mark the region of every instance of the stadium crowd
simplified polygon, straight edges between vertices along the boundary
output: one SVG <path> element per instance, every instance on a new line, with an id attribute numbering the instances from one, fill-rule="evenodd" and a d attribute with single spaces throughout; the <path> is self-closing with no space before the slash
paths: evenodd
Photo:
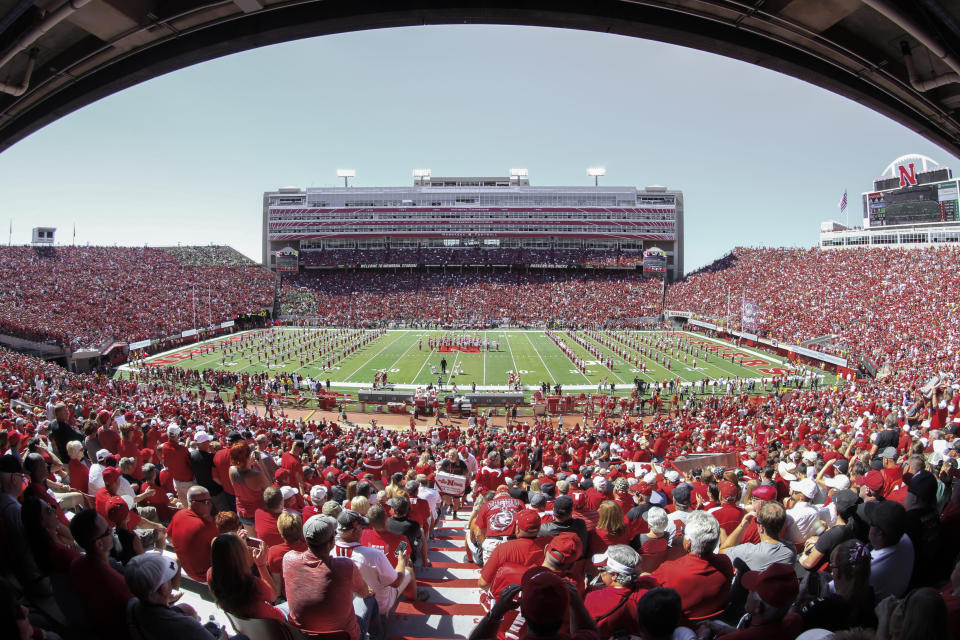
<path id="1" fill-rule="evenodd" d="M 655 280 L 639 278 L 637 272 L 604 272 L 473 270 L 430 271 L 402 270 L 385 277 L 374 269 L 357 271 L 307 272 L 284 277 L 281 289 L 281 314 L 317 317 L 323 323 L 354 326 L 370 326 L 386 322 L 433 323 L 445 326 L 486 326 L 494 324 L 539 325 L 560 321 L 569 326 L 599 326 L 634 323 L 637 318 L 657 315 L 661 285 Z"/>
<path id="2" fill-rule="evenodd" d="M 555 637 L 563 629 L 584 640 L 632 635 L 650 638 L 913 638 L 960 638 L 960 470 L 960 384 L 953 356 L 905 362 L 883 381 L 859 381 L 852 387 L 694 399 L 649 421 L 608 412 L 561 424 L 548 417 L 487 431 L 483 419 L 417 432 L 258 416 L 240 404 L 206 403 L 178 387 L 75 375 L 30 357 L 0 353 L 0 511 L 5 582 L 0 592 L 21 637 L 52 634 L 129 637 L 131 620 L 139 637 L 212 637 L 188 607 L 175 605 L 181 579 L 199 583 L 243 631 L 252 620 L 271 619 L 309 633 L 341 631 L 351 640 L 385 637 L 397 599 L 420 600 L 415 573 L 425 563 L 432 530 L 447 505 L 473 504 L 466 531 L 469 560 L 476 564 L 486 612 L 471 638 Z M 723 461 L 694 468 L 683 459 L 691 453 L 731 454 Z M 31 606 L 19 610 L 17 593 Z"/>
<path id="3" fill-rule="evenodd" d="M 541 264 L 554 265 L 576 265 L 596 267 L 609 266 L 634 267 L 642 261 L 642 253 L 638 251 L 626 251 L 590 249 L 488 248 L 459 248 L 419 247 L 417 248 L 304 250 L 300 253 L 301 264 L 307 267 L 372 264 L 435 265 L 522 265 Z"/>
<path id="4" fill-rule="evenodd" d="M 213 634 L 176 598 L 183 579 L 202 585 L 242 631 L 265 619 L 312 634 L 342 631 L 344 640 L 385 639 L 395 602 L 426 597 L 416 586 L 416 572 L 426 564 L 431 532 L 441 516 L 455 518 L 461 499 L 471 512 L 464 535 L 487 613 L 474 628 L 471 640 L 569 637 L 604 640 L 631 635 L 646 638 L 799 638 L 960 639 L 960 372 L 956 352 L 956 250 L 823 252 L 737 249 L 725 269 L 705 270 L 673 288 L 673 300 L 722 316 L 729 286 L 734 300 L 755 296 L 770 334 L 794 340 L 828 331 L 889 364 L 888 376 L 833 388 L 784 390 L 769 395 L 693 398 L 647 420 L 608 411 L 562 422 L 547 416 L 488 430 L 483 417 L 422 432 L 260 416 L 241 403 L 203 402 L 195 392 L 171 385 L 75 375 L 40 360 L 0 350 L 0 597 L 2 637 L 213 638 Z M 399 304 L 426 309 L 443 323 L 510 312 L 527 320 L 572 309 L 589 323 L 606 321 L 605 310 L 656 297 L 650 283 L 600 273 L 576 279 L 567 274 L 473 273 L 370 276 L 337 273 L 287 284 L 317 292 L 305 297 L 328 322 L 358 323 L 391 319 Z M 115 294 L 97 317 L 114 323 Z M 719 456 L 699 464 L 687 456 L 713 453 Z M 9 255 L 34 269 L 29 257 Z"/>
<path id="5" fill-rule="evenodd" d="M 716 318 L 733 318 L 733 326 L 739 329 L 741 301 L 750 301 L 759 305 L 759 333 L 793 344 L 830 334 L 832 347 L 821 345 L 813 348 L 829 351 L 843 351 L 871 358 L 878 364 L 895 366 L 915 358 L 938 359 L 957 346 L 956 306 L 960 291 L 953 275 L 960 269 L 960 248 L 948 247 L 929 249 L 900 249 L 866 248 L 853 251 L 825 251 L 817 249 L 738 248 L 717 266 L 692 275 L 668 288 L 667 308 L 689 310 Z"/>
<path id="6" fill-rule="evenodd" d="M 206 246 L 191 246 L 163 247 L 161 248 L 182 264 L 190 266 L 249 266 L 257 264 L 238 251 L 229 246 L 215 245 Z"/>
<path id="7" fill-rule="evenodd" d="M 183 264 L 168 250 L 148 248 L 84 247 L 50 247 L 44 248 L 0 246 L 0 278 L 4 283 L 0 296 L 0 332 L 37 341 L 51 341 L 70 348 L 99 347 L 110 340 L 128 342 L 173 335 L 196 325 L 202 326 L 231 319 L 237 314 L 258 311 L 273 304 L 274 276 L 262 268 L 247 263 L 221 262 L 233 251 L 208 254 L 209 247 L 190 248 L 193 254 L 207 255 L 206 263 L 184 248 L 179 249 L 178 257 L 198 266 Z"/>

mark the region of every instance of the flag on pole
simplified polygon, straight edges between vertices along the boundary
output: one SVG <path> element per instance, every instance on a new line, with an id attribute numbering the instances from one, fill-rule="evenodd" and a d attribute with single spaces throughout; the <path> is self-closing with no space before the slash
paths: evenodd
<path id="1" fill-rule="evenodd" d="M 847 206 L 847 191 L 845 190 L 839 203 L 838 206 L 841 212 L 844 212 Z"/>

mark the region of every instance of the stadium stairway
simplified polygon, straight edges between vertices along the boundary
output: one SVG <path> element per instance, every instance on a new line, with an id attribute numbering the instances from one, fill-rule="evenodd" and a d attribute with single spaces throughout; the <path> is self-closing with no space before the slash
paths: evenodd
<path id="1" fill-rule="evenodd" d="M 427 591 L 429 598 L 423 602 L 411 602 L 402 598 L 387 623 L 386 640 L 465 640 L 485 612 L 479 603 L 480 593 L 477 585 L 478 571 L 476 565 L 465 561 L 465 528 L 470 509 L 460 511 L 458 520 L 446 518 L 435 527 L 433 537 L 428 546 L 428 553 L 432 567 L 416 566 L 415 571 L 419 588 Z M 183 596 L 180 601 L 192 605 L 204 623 L 213 620 L 233 635 L 234 631 L 224 613 L 212 600 L 206 587 L 184 578 L 182 586 Z"/>
<path id="2" fill-rule="evenodd" d="M 409 602 L 402 599 L 388 623 L 387 634 L 389 640 L 461 640 L 467 638 L 479 620 L 485 613 L 479 602 L 480 594 L 477 584 L 479 572 L 475 565 L 466 561 L 465 542 L 465 526 L 470 513 L 468 509 L 460 512 L 458 520 L 446 518 L 436 527 L 428 548 L 428 554 L 432 566 L 415 568 L 419 588 L 428 590 L 429 598 L 426 602 Z"/>

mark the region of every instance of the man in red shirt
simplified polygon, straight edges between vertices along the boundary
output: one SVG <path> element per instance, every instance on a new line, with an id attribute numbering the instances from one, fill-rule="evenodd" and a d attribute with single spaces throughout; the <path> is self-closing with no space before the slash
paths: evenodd
<path id="1" fill-rule="evenodd" d="M 525 505 L 521 500 L 511 497 L 507 485 L 501 485 L 496 488 L 496 495 L 481 506 L 474 521 L 476 525 L 481 531 L 484 537 L 482 544 L 483 558 L 489 558 L 496 547 L 507 539 L 514 529 L 514 514 L 524 509 Z"/>
<path id="2" fill-rule="evenodd" d="M 383 462 L 381 474 L 381 479 L 384 485 L 389 484 L 389 478 L 395 473 L 401 473 L 405 474 L 408 468 L 407 463 L 399 455 L 400 452 L 398 447 L 391 447 L 390 454 Z"/>
<path id="3" fill-rule="evenodd" d="M 161 458 L 164 465 L 171 473 L 177 495 L 181 502 L 186 503 L 188 489 L 195 484 L 193 470 L 190 463 L 189 450 L 178 441 L 181 431 L 180 427 L 172 422 L 167 428 L 168 440 L 161 447 Z"/>
<path id="4" fill-rule="evenodd" d="M 652 574 L 661 586 L 675 589 L 681 596 L 685 621 L 692 623 L 711 618 L 723 612 L 727 604 L 734 571 L 730 559 L 723 555 L 713 554 L 721 535 L 719 524 L 711 514 L 695 510 L 687 519 L 684 531 L 683 547 L 689 553 L 677 559 L 664 562 Z"/>
<path id="5" fill-rule="evenodd" d="M 769 638 L 793 640 L 803 631 L 803 621 L 799 614 L 789 611 L 799 592 L 798 580 L 791 565 L 777 562 L 772 564 L 762 572 L 750 571 L 743 574 L 742 583 L 749 592 L 745 609 L 752 616 L 748 626 L 740 630 L 718 621 L 710 621 L 706 623 L 715 634 L 719 634 L 718 640 L 763 640 Z"/>
<path id="6" fill-rule="evenodd" d="M 735 529 L 742 519 L 745 513 L 743 509 L 737 506 L 737 501 L 739 497 L 739 487 L 732 482 L 724 480 L 718 483 L 721 505 L 707 511 L 717 519 L 724 534 L 728 535 Z"/>
<path id="7" fill-rule="evenodd" d="M 294 440 L 290 450 L 283 453 L 280 466 L 289 472 L 289 485 L 298 489 L 302 495 L 306 495 L 307 491 L 304 484 L 303 467 L 301 457 L 304 447 L 303 440 Z"/>
<path id="8" fill-rule="evenodd" d="M 540 521 L 539 513 L 530 509 L 524 509 L 516 514 L 514 521 L 514 526 L 516 538 L 504 542 L 496 547 L 484 563 L 478 583 L 480 589 L 486 589 L 493 581 L 498 569 L 506 563 L 511 563 L 530 567 L 542 564 L 546 545 L 552 538 L 548 536 L 539 537 Z"/>
<path id="9" fill-rule="evenodd" d="M 265 547 L 270 547 L 283 543 L 277 524 L 277 519 L 284 509 L 282 492 L 278 487 L 270 486 L 263 491 L 263 508 L 256 509 L 254 518 L 257 537 L 262 540 Z"/>
<path id="10" fill-rule="evenodd" d="M 175 551 L 183 569 L 191 579 L 201 583 L 206 581 L 206 574 L 211 564 L 210 543 L 219 533 L 212 514 L 212 501 L 209 491 L 200 485 L 196 485 L 187 492 L 188 508 L 179 510 L 174 515 L 167 529 Z"/>
<path id="11" fill-rule="evenodd" d="M 221 485 L 224 491 L 217 495 L 224 502 L 217 505 L 220 511 L 236 511 L 236 498 L 232 483 L 229 479 L 229 469 L 232 464 L 230 457 L 230 447 L 242 440 L 242 436 L 237 431 L 230 431 L 226 437 L 226 445 L 214 454 L 212 476 L 214 481 Z"/>
<path id="12" fill-rule="evenodd" d="M 382 551 L 396 568 L 398 558 L 396 552 L 401 542 L 407 541 L 405 536 L 388 530 L 386 525 L 387 521 L 387 513 L 382 505 L 377 504 L 371 506 L 367 514 L 370 526 L 363 531 L 361 538 L 361 544 Z"/>
<path id="13" fill-rule="evenodd" d="M 503 483 L 504 475 L 501 466 L 500 453 L 493 451 L 488 454 L 486 464 L 477 471 L 476 478 L 476 493 L 479 494 L 488 491 L 495 491 Z"/>
<path id="14" fill-rule="evenodd" d="M 304 524 L 303 533 L 308 549 L 303 552 L 289 551 L 283 558 L 282 571 L 289 607 L 289 621 L 305 633 L 313 634 L 342 630 L 346 631 L 351 640 L 358 640 L 365 635 L 371 619 L 377 612 L 375 594 L 364 581 L 356 565 L 349 557 L 329 557 L 336 540 L 337 520 L 323 514 L 313 516 Z"/>
<path id="15" fill-rule="evenodd" d="M 95 511 L 90 509 L 79 512 L 71 521 L 70 529 L 75 541 L 86 551 L 85 555 L 73 560 L 69 569 L 69 578 L 75 594 L 88 618 L 101 637 L 120 638 L 128 637 L 126 625 L 126 604 L 133 597 L 122 575 L 109 564 L 110 553 L 114 544 L 110 526 L 106 519 Z"/>

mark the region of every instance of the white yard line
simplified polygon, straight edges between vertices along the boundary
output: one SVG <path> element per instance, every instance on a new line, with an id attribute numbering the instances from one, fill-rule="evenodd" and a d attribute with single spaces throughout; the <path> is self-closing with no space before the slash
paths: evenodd
<path id="1" fill-rule="evenodd" d="M 411 344 L 395 362 L 390 365 L 387 369 L 388 371 L 393 368 L 402 360 L 412 348 L 414 346 L 418 343 L 415 339 Z"/>
<path id="2" fill-rule="evenodd" d="M 428 353 L 423 363 L 417 373 L 414 377 L 414 383 L 416 381 L 426 365 L 428 364 L 431 357 L 435 352 L 432 348 Z"/>
<path id="3" fill-rule="evenodd" d="M 559 340 L 565 344 L 569 349 L 574 350 L 572 346 L 564 339 L 563 334 L 556 334 Z M 592 389 L 593 383 L 586 374 L 582 371 L 578 370 L 584 379 L 590 384 Z M 564 387 L 574 388 L 568 385 L 564 385 Z M 570 365 L 576 366 L 571 360 Z M 575 343 L 574 343 L 575 346 L 580 347 Z M 566 354 L 563 355 L 566 357 Z M 557 348 L 559 349 L 559 345 Z"/>
<path id="4" fill-rule="evenodd" d="M 451 379 L 452 379 L 453 373 L 456 369 L 456 365 L 460 358 L 461 352 L 458 350 L 455 356 L 455 360 L 450 368 L 447 381 L 447 385 L 449 388 Z"/>
<path id="5" fill-rule="evenodd" d="M 375 354 L 349 375 L 345 378 L 348 380 L 359 372 L 364 369 L 366 365 L 386 350 L 401 338 L 403 336 L 402 334 L 396 338 Z"/>
<path id="6" fill-rule="evenodd" d="M 513 362 L 514 366 L 514 370 L 513 370 L 516 375 L 519 375 L 518 371 L 519 371 L 512 349 L 509 342 L 509 337 L 505 335 L 504 338 L 510 352 L 511 358 Z"/>
<path id="7" fill-rule="evenodd" d="M 539 359 L 540 359 L 552 381 L 554 385 L 558 382 L 556 378 L 542 357 L 539 351 L 530 338 L 529 333 L 525 335 L 527 339 L 530 344 L 534 349 Z"/>
<path id="8" fill-rule="evenodd" d="M 482 356 L 482 384 L 485 385 L 486 383 L 486 353 L 489 347 L 484 347 L 483 344 L 481 345 L 484 350 Z M 487 340 L 487 333 L 485 330 L 483 333 L 483 341 L 486 342 Z"/>

